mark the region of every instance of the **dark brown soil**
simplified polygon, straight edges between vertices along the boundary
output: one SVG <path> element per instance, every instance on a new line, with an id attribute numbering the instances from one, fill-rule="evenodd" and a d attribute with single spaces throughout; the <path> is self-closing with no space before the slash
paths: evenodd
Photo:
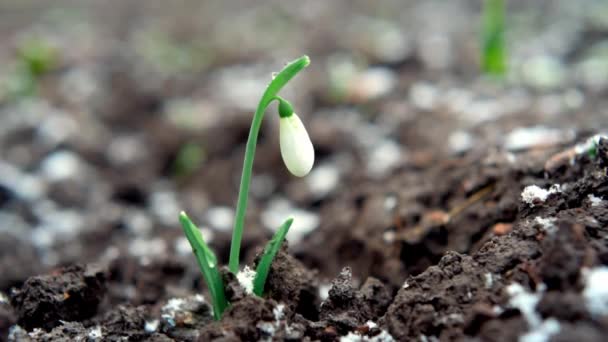
<path id="1" fill-rule="evenodd" d="M 605 51 L 608 23 L 601 15 L 608 12 L 602 0 L 567 1 L 509 1 L 510 72 L 503 81 L 484 77 L 477 71 L 479 1 L 363 2 L 342 0 L 293 3 L 270 0 L 243 5 L 240 1 L 205 2 L 185 1 L 181 6 L 110 0 L 102 5 L 56 5 L 30 0 L 0 5 L 0 269 L 0 342 L 9 341 L 512 341 L 604 341 L 608 330 L 608 155 L 607 123 L 608 66 Z M 303 51 L 311 55 L 312 65 L 284 90 L 309 131 L 317 155 L 312 174 L 300 180 L 289 175 L 281 161 L 275 109 L 270 108 L 259 138 L 242 252 L 243 264 L 254 268 L 278 221 L 293 213 L 295 223 L 271 267 L 263 298 L 252 296 L 226 268 L 222 270 L 231 304 L 220 321 L 214 321 L 208 292 L 177 220 L 180 209 L 188 211 L 224 266 L 228 259 L 231 225 L 251 113 L 272 72 Z M 36 80 L 36 92 L 25 94 L 6 93 L 3 86 L 19 61 L 20 46 L 31 35 L 56 46 L 57 61 Z M 194 147 L 195 158 L 183 160 L 186 147 Z"/>

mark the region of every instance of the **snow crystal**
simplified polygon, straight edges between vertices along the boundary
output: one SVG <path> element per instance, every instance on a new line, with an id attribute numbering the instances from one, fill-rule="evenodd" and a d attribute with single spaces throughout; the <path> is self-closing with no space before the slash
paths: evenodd
<path id="1" fill-rule="evenodd" d="M 88 335 L 88 338 L 94 340 L 101 339 L 102 335 L 102 331 L 101 326 L 96 326 L 92 328 L 91 328 Z"/>
<path id="2" fill-rule="evenodd" d="M 227 207 L 212 207 L 207 210 L 207 219 L 210 225 L 215 228 L 221 231 L 227 231 L 231 229 L 233 224 L 234 212 L 233 208 Z"/>
<path id="3" fill-rule="evenodd" d="M 340 342 L 392 342 L 396 340 L 386 331 L 382 330 L 380 334 L 372 337 L 364 336 L 351 332 L 350 331 L 347 335 L 340 338 Z"/>
<path id="4" fill-rule="evenodd" d="M 485 287 L 486 289 L 490 289 L 492 287 L 493 283 L 493 274 L 488 272 L 484 274 L 485 280 Z"/>
<path id="5" fill-rule="evenodd" d="M 286 219 L 291 216 L 295 219 L 289 231 L 288 238 L 291 243 L 297 243 L 303 239 L 308 234 L 318 228 L 320 221 L 318 214 L 314 212 L 301 209 L 294 207 L 288 200 L 278 197 L 272 200 L 271 200 L 266 209 L 262 214 L 261 219 L 263 224 L 269 229 L 276 231 Z"/>
<path id="6" fill-rule="evenodd" d="M 284 317 L 285 304 L 278 304 L 273 310 L 274 317 L 276 321 L 279 321 L 283 319 Z"/>
<path id="7" fill-rule="evenodd" d="M 548 190 L 543 189 L 535 185 L 531 185 L 526 187 L 521 194 L 522 201 L 523 201 L 533 207 L 535 206 L 535 201 L 539 200 L 542 202 L 546 201 L 546 200 L 550 194 L 557 193 L 561 192 L 561 188 L 559 184 L 554 185 Z"/>
<path id="8" fill-rule="evenodd" d="M 544 218 L 543 218 L 539 216 L 535 218 L 534 223 L 540 225 L 543 230 L 550 234 L 556 233 L 557 229 L 555 223 L 557 219 L 552 217 Z"/>
<path id="9" fill-rule="evenodd" d="M 597 197 L 593 194 L 589 194 L 588 196 L 588 200 L 590 201 L 592 207 L 595 207 L 601 205 L 603 198 L 599 197 Z"/>
<path id="10" fill-rule="evenodd" d="M 314 168 L 309 175 L 305 179 L 311 192 L 318 198 L 323 198 L 337 187 L 340 179 L 340 174 L 338 169 L 335 165 L 329 164 L 323 164 L 325 165 L 320 165 Z"/>
<path id="11" fill-rule="evenodd" d="M 157 331 L 159 324 L 159 320 L 153 320 L 151 321 L 146 321 L 145 324 L 144 328 L 147 333 L 153 333 Z"/>
<path id="12" fill-rule="evenodd" d="M 68 151 L 59 151 L 51 154 L 42 161 L 41 168 L 41 172 L 46 179 L 53 181 L 60 181 L 75 177 L 78 174 L 82 173 L 83 166 L 80 158 L 75 153 Z"/>
<path id="13" fill-rule="evenodd" d="M 161 309 L 161 318 L 171 326 L 175 326 L 176 322 L 175 320 L 177 315 L 181 312 L 199 310 L 195 306 L 203 305 L 206 303 L 204 297 L 198 293 L 197 295 L 185 298 L 171 298 Z"/>
<path id="14" fill-rule="evenodd" d="M 584 270 L 583 274 L 585 281 L 585 287 L 583 291 L 583 297 L 585 298 L 587 309 L 592 315 L 601 316 L 608 315 L 608 287 L 605 285 L 608 284 L 608 267 L 602 266 L 588 270 Z"/>
<path id="15" fill-rule="evenodd" d="M 550 340 L 553 335 L 557 334 L 560 330 L 560 325 L 558 321 L 553 318 L 549 318 L 540 324 L 540 325 L 529 332 L 523 335 L 519 338 L 519 342 L 546 342 Z"/>
<path id="16" fill-rule="evenodd" d="M 331 289 L 331 285 L 329 284 L 322 284 L 324 285 L 320 285 L 318 289 L 319 296 L 321 300 L 325 300 L 328 298 L 330 289 Z"/>
<path id="17" fill-rule="evenodd" d="M 506 290 L 510 297 L 511 297 L 509 302 L 510 306 L 518 309 L 531 327 L 538 327 L 541 323 L 541 317 L 535 310 L 536 306 L 540 299 L 540 295 L 537 293 L 533 293 L 529 292 L 516 282 L 508 286 Z"/>
<path id="18" fill-rule="evenodd" d="M 572 133 L 540 126 L 536 126 L 532 127 L 524 127 L 515 129 L 506 136 L 505 143 L 506 150 L 513 151 L 523 150 L 540 145 L 551 145 L 555 143 L 561 142 L 572 137 Z"/>
<path id="19" fill-rule="evenodd" d="M 255 271 L 251 269 L 247 266 L 245 266 L 245 268 L 237 274 L 237 279 L 242 287 L 244 288 L 246 293 L 248 294 L 252 294 L 253 292 L 253 283 L 256 273 Z"/>

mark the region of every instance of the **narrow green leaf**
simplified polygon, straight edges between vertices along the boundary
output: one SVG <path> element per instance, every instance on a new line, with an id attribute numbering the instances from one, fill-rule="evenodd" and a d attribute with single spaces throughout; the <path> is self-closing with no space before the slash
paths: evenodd
<path id="1" fill-rule="evenodd" d="M 505 27 L 505 5 L 503 0 L 485 0 L 484 3 L 482 29 L 482 68 L 485 73 L 500 76 L 505 74 L 507 66 L 506 60 Z"/>
<path id="2" fill-rule="evenodd" d="M 253 291 L 257 296 L 262 296 L 265 284 L 272 262 L 283 242 L 289 229 L 293 222 L 293 218 L 288 218 L 281 226 L 270 241 L 268 243 L 265 248 L 256 270 L 256 274 L 253 282 L 254 286 Z"/>
<path id="3" fill-rule="evenodd" d="M 185 234 L 192 247 L 198 263 L 212 298 L 212 302 L 215 320 L 219 320 L 223 312 L 228 305 L 225 295 L 223 282 L 217 266 L 217 259 L 215 255 L 205 242 L 200 231 L 192 222 L 184 212 L 180 212 L 180 222 L 183 228 Z"/>

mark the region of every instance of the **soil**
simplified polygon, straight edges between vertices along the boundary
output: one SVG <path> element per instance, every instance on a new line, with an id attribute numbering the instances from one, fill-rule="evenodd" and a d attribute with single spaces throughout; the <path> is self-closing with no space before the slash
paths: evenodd
<path id="1" fill-rule="evenodd" d="M 263 1 L 245 6 L 234 0 L 215 6 L 192 1 L 173 8 L 119 1 L 104 5 L 52 6 L 34 0 L 0 6 L 0 65 L 0 84 L 14 76 L 20 48 L 32 36 L 49 43 L 56 58 L 49 70 L 36 79 L 36 92 L 16 95 L 0 89 L 0 341 L 603 341 L 608 331 L 608 157 L 607 123 L 608 64 L 601 62 L 608 32 L 607 9 L 602 1 L 586 0 L 579 10 L 568 1 L 540 2 L 510 1 L 510 73 L 501 81 L 478 73 L 476 25 L 480 10 L 476 1 L 381 2 L 320 1 L 288 5 L 281 1 Z M 272 72 L 300 51 L 308 51 L 313 64 L 284 90 L 309 131 L 316 153 L 316 166 L 308 177 L 296 179 L 287 172 L 280 158 L 274 108 L 269 109 L 258 144 L 242 253 L 244 265 L 254 268 L 265 243 L 286 216 L 294 215 L 294 225 L 271 267 L 263 298 L 248 295 L 233 274 L 222 268 L 230 305 L 219 322 L 214 320 L 206 287 L 176 218 L 182 209 L 197 223 L 223 265 L 227 264 L 232 219 L 252 109 Z"/>

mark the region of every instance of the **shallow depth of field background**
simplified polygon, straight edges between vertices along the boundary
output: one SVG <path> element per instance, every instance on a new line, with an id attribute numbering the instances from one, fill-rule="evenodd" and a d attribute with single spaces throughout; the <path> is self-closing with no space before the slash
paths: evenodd
<path id="1" fill-rule="evenodd" d="M 128 255 L 145 264 L 160 258 L 192 263 L 191 251 L 177 223 L 178 212 L 185 209 L 199 225 L 222 259 L 226 261 L 244 149 L 252 113 L 272 74 L 290 60 L 307 53 L 313 62 L 281 94 L 291 101 L 306 125 L 317 150 L 317 162 L 310 176 L 296 180 L 281 163 L 278 144 L 278 121 L 274 107 L 268 111 L 258 146 L 244 244 L 246 258 L 291 214 L 296 220 L 288 239 L 296 257 L 307 253 L 297 247 L 340 214 L 326 209 L 327 203 L 361 184 L 382 188 L 386 177 L 412 169 L 421 169 L 439 160 L 490 149 L 513 151 L 570 140 L 578 133 L 602 130 L 608 115 L 608 1 L 508 1 L 507 30 L 508 73 L 501 80 L 481 75 L 479 65 L 481 1 L 107 1 L 62 1 L 0 0 L 0 291 L 21 283 L 28 276 L 72 262 L 104 262 Z M 308 263 L 312 267 L 333 274 L 323 262 Z"/>

